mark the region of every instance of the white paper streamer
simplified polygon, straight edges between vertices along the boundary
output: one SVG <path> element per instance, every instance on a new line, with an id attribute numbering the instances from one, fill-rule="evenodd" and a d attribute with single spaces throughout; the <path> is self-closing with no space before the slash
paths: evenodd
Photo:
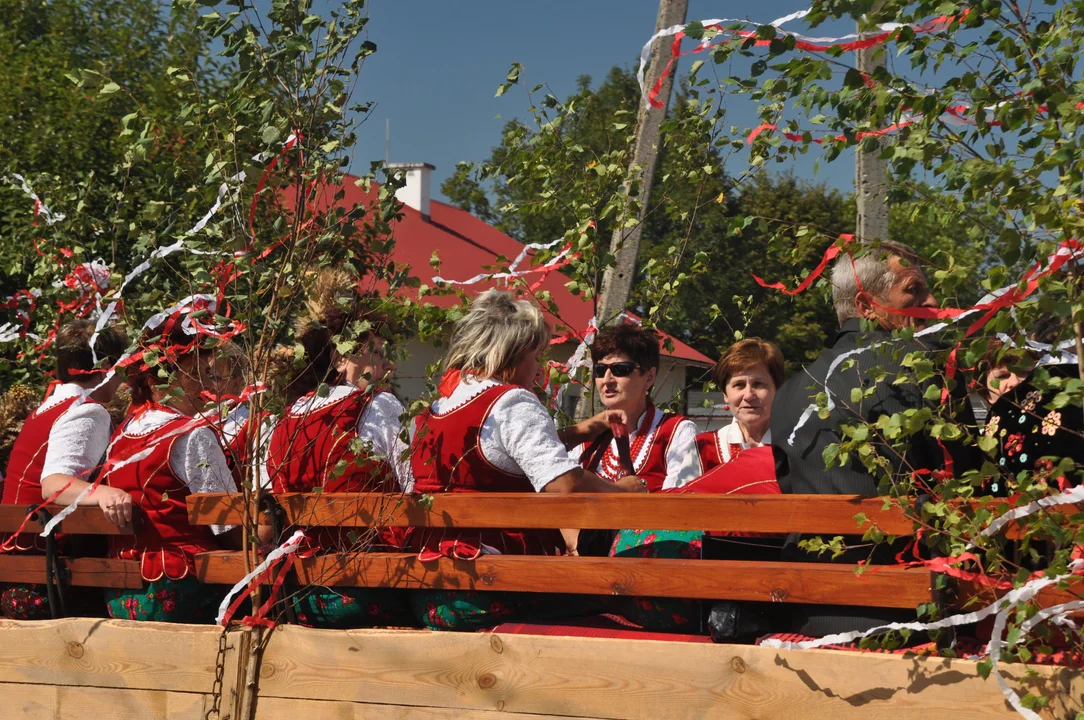
<path id="1" fill-rule="evenodd" d="M 220 604 L 216 618 L 216 624 L 221 625 L 224 617 L 234 596 L 245 588 L 249 582 L 261 574 L 273 563 L 281 557 L 294 552 L 298 549 L 298 544 L 304 537 L 304 532 L 297 529 L 290 538 L 277 548 L 269 553 L 267 557 L 235 585 L 231 589 Z"/>
<path id="2" fill-rule="evenodd" d="M 481 273 L 466 280 L 448 280 L 439 276 L 432 276 L 432 283 L 442 283 L 448 285 L 456 285 L 463 286 L 472 285 L 490 279 L 507 281 L 507 280 L 520 277 L 547 269 L 561 262 L 572 251 L 572 244 L 568 243 L 559 254 L 542 266 L 520 271 L 515 269 L 527 256 L 529 250 L 537 250 L 548 249 L 564 241 L 563 237 L 549 243 L 538 243 L 526 245 L 509 267 L 507 271 L 495 273 Z"/>
<path id="3" fill-rule="evenodd" d="M 885 23 L 876 26 L 876 30 L 861 34 L 855 33 L 834 37 L 814 37 L 792 32 L 782 29 L 782 25 L 788 22 L 804 18 L 810 13 L 811 8 L 791 13 L 767 23 L 760 23 L 744 19 L 717 18 L 699 21 L 701 25 L 706 29 L 718 26 L 739 24 L 749 26 L 770 25 L 776 29 L 777 36 L 792 36 L 798 42 L 825 44 L 839 44 L 867 37 L 872 34 L 891 32 L 905 26 L 915 28 L 930 26 L 932 32 L 938 25 L 929 22 L 918 24 Z M 637 77 L 644 103 L 648 102 L 649 93 L 645 82 L 645 69 L 651 57 L 652 44 L 660 38 L 671 37 L 685 30 L 686 25 L 675 25 L 657 32 L 645 43 L 641 51 Z M 710 47 L 713 38 L 705 36 L 699 43 L 702 48 Z"/>
<path id="4" fill-rule="evenodd" d="M 566 373 L 571 381 L 577 371 L 584 366 L 588 346 L 593 342 L 598 330 L 597 318 L 593 316 L 588 322 L 584 336 L 567 363 L 565 369 Z M 561 407 L 564 396 L 567 392 L 568 382 L 558 388 L 555 398 L 557 408 Z"/>
<path id="5" fill-rule="evenodd" d="M 11 177 L 15 179 L 20 185 L 23 192 L 35 201 L 35 206 L 34 215 L 41 215 L 47 224 L 51 225 L 67 218 L 64 214 L 52 212 L 48 207 L 30 187 L 28 183 L 23 176 L 17 173 L 12 173 Z"/>
<path id="6" fill-rule="evenodd" d="M 795 642 L 768 639 L 761 642 L 762 646 L 786 650 L 796 650 L 813 649 L 827 645 L 849 643 L 884 632 L 901 630 L 922 631 L 942 629 L 975 623 L 997 613 L 1002 604 L 1006 604 L 1010 607 L 1031 600 L 1043 589 L 1073 576 L 1084 567 L 1084 560 L 1074 560 L 1068 565 L 1071 572 L 1051 578 L 1043 577 L 1034 579 L 1022 586 L 1006 593 L 1002 598 L 979 610 L 964 614 L 952 616 L 928 623 L 915 622 L 907 623 L 890 623 L 867 630 L 833 634 L 814 640 Z"/>

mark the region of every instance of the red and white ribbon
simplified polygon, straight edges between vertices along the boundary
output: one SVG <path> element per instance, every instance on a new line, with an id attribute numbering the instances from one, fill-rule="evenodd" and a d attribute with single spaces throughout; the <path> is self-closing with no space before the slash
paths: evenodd
<path id="1" fill-rule="evenodd" d="M 782 29 L 785 23 L 804 18 L 812 9 L 806 9 L 789 14 L 767 23 L 759 23 L 744 19 L 712 19 L 699 21 L 706 31 L 717 31 L 714 36 L 705 35 L 695 48 L 683 53 L 680 48 L 687 25 L 676 25 L 659 31 L 646 42 L 641 51 L 637 75 L 642 96 L 648 105 L 658 108 L 664 104 L 657 99 L 663 79 L 668 75 L 671 66 L 676 60 L 689 54 L 702 52 L 712 47 L 714 39 L 722 35 L 730 34 L 743 39 L 757 38 L 755 30 L 736 29 L 738 25 L 755 26 L 769 25 L 775 28 L 777 37 L 794 37 L 796 49 L 811 52 L 825 52 L 831 49 L 850 51 L 864 49 L 885 43 L 901 28 L 908 27 L 916 34 L 941 32 L 959 18 L 955 16 L 943 16 L 920 23 L 899 24 L 889 23 L 878 25 L 875 32 L 859 34 L 854 33 L 836 37 L 812 37 Z M 646 88 L 645 69 L 651 58 L 652 47 L 655 41 L 667 37 L 674 37 L 670 59 L 656 86 L 650 89 Z M 768 46 L 772 40 L 755 39 L 754 46 Z"/>
<path id="2" fill-rule="evenodd" d="M 25 178 L 21 175 L 17 173 L 12 173 L 11 177 L 17 181 L 23 192 L 31 198 L 34 202 L 34 215 L 39 215 L 45 220 L 46 224 L 51 225 L 67 218 L 64 214 L 52 212 L 31 188 Z"/>
<path id="3" fill-rule="evenodd" d="M 302 530 L 296 530 L 292 536 L 277 548 L 269 553 L 265 559 L 261 562 L 249 573 L 231 588 L 220 604 L 216 618 L 216 624 L 222 624 L 233 597 L 244 590 L 252 580 L 266 572 L 278 559 L 298 551 L 300 541 L 306 536 Z"/>
<path id="4" fill-rule="evenodd" d="M 230 191 L 232 185 L 239 185 L 245 181 L 246 173 L 242 171 L 231 177 L 220 185 L 213 206 L 182 237 L 170 245 L 156 249 L 147 258 L 128 273 L 115 294 L 110 298 L 110 302 L 99 318 L 89 342 L 94 362 L 98 362 L 95 345 L 98 336 L 114 315 L 121 300 L 125 286 L 148 270 L 153 262 L 184 248 L 187 240 L 203 230 L 220 209 Z M 249 219 L 251 225 L 254 215 L 258 196 L 279 156 L 275 155 L 260 179 L 255 192 Z M 203 251 L 188 247 L 188 252 L 203 255 L 217 255 L 240 256 L 247 252 L 232 253 L 217 251 Z M 298 134 L 292 134 L 284 141 L 280 154 L 292 149 L 299 140 Z M 261 153 L 253 157 L 254 162 L 267 160 L 267 153 Z"/>
<path id="5" fill-rule="evenodd" d="M 572 260 L 566 260 L 572 250 L 572 242 L 567 242 L 560 252 L 551 260 L 540 266 L 523 270 L 517 270 L 518 265 L 526 259 L 529 251 L 549 249 L 564 241 L 563 237 L 549 243 L 536 243 L 526 245 L 506 271 L 494 273 L 480 273 L 466 280 L 449 280 L 439 276 L 432 276 L 432 283 L 437 284 L 467 286 L 490 280 L 502 280 L 506 282 L 511 279 L 522 277 L 541 272 L 551 271 L 568 264 Z"/>
<path id="6" fill-rule="evenodd" d="M 569 385 L 574 381 L 575 374 L 586 365 L 586 359 L 587 349 L 594 340 L 598 330 L 597 317 L 592 317 L 588 322 L 580 342 L 564 367 L 564 372 L 569 376 L 569 382 L 558 386 L 554 398 L 555 408 L 560 408 Z M 560 337 L 559 342 L 565 339 Z"/>

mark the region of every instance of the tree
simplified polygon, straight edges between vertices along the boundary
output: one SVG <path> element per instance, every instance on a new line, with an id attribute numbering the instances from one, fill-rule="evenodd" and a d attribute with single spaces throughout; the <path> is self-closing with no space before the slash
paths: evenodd
<path id="1" fill-rule="evenodd" d="M 808 266 L 839 235 L 853 231 L 854 197 L 784 175 L 753 174 L 739 187 L 722 172 L 725 156 L 709 135 L 697 135 L 697 111 L 687 87 L 682 91 L 660 158 L 659 182 L 651 198 L 632 306 L 648 316 L 659 299 L 667 308 L 658 318 L 659 327 L 713 358 L 734 340 L 744 336 L 760 336 L 780 344 L 790 373 L 814 358 L 834 332 L 838 323 L 824 292 L 787 296 L 761 288 L 753 279 L 753 273 L 770 280 L 788 277 L 793 266 Z M 511 159 L 532 135 L 529 126 L 515 119 L 506 124 L 500 141 L 478 173 L 465 163 L 441 187 L 449 200 L 521 240 L 535 242 L 561 235 L 581 212 L 566 192 L 566 203 L 540 206 L 540 199 L 563 191 L 543 186 L 536 176 L 510 176 Z M 597 159 L 615 151 L 615 143 L 628 142 L 623 121 L 615 132 L 613 119 L 631 116 L 640 98 L 634 74 L 615 66 L 594 91 L 589 77 L 580 77 L 577 92 L 563 103 L 576 111 L 562 125 L 561 138 L 572 153 Z M 893 238 L 909 244 L 934 263 L 953 253 L 957 262 L 978 262 L 992 240 L 986 224 L 954 218 L 948 225 L 930 219 L 912 199 L 920 194 L 949 203 L 935 189 L 921 185 L 909 190 L 900 185 L 891 220 Z M 768 245 L 780 224 L 796 232 L 802 225 L 821 234 L 822 241 L 785 253 L 774 252 Z M 696 148 L 717 171 L 703 174 L 695 183 L 676 181 L 690 164 L 690 148 Z M 621 178 L 615 174 L 592 190 L 599 199 L 616 195 Z M 605 237 L 612 231 L 611 218 L 600 221 L 597 236 Z M 672 292 L 674 279 L 682 275 L 682 293 Z M 590 212 L 597 217 L 605 205 L 598 199 Z"/>

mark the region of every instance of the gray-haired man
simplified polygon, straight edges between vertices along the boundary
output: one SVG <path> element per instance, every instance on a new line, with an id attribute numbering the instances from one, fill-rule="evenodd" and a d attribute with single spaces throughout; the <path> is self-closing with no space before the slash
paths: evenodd
<path id="1" fill-rule="evenodd" d="M 881 417 L 938 405 L 939 394 L 926 393 L 931 382 L 941 386 L 942 379 L 893 383 L 899 374 L 911 372 L 901 364 L 910 353 L 921 352 L 931 360 L 944 348 L 928 337 L 904 340 L 891 334 L 899 328 L 923 326 L 923 320 L 897 312 L 911 308 L 935 308 L 936 302 L 912 248 L 896 243 L 885 243 L 860 257 L 840 256 L 832 267 L 833 298 L 841 326 L 832 344 L 818 359 L 783 385 L 774 399 L 771 426 L 778 481 L 784 493 L 878 495 L 878 483 L 854 454 L 845 466 L 826 469 L 824 449 L 842 440 L 840 426 L 874 423 Z M 945 448 L 923 431 L 911 437 L 908 446 L 900 452 L 872 437 L 880 456 L 889 460 L 894 474 L 905 476 L 918 469 L 939 470 L 945 466 Z M 886 618 L 876 611 L 810 608 L 811 615 L 794 629 L 813 635 L 871 627 Z M 950 396 L 959 424 L 974 425 L 974 417 L 966 398 L 965 383 L 958 379 Z M 816 411 L 800 422 L 801 414 L 826 387 L 836 407 L 823 420 Z M 957 473 L 972 464 L 969 449 L 945 443 L 956 460 Z M 787 560 L 812 559 L 796 548 L 796 538 L 792 538 L 783 554 Z M 892 553 L 886 546 L 883 561 L 892 562 Z M 850 355 L 830 373 L 829 369 L 845 354 Z M 862 398 L 852 399 L 852 389 L 863 390 Z M 870 555 L 867 547 L 860 556 L 843 558 L 850 561 Z"/>

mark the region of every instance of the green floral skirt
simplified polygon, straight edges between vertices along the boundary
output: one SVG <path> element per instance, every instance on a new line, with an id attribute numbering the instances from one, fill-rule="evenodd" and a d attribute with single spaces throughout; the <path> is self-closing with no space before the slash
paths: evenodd
<path id="1" fill-rule="evenodd" d="M 433 630 L 476 631 L 507 622 L 549 622 L 560 619 L 578 617 L 601 612 L 605 609 L 603 599 L 593 596 L 540 593 L 450 591 L 415 591 L 410 594 L 410 604 L 416 620 L 425 627 Z"/>
<path id="2" fill-rule="evenodd" d="M 299 624 L 309 627 L 332 629 L 341 629 L 380 626 L 410 626 L 414 624 L 410 611 L 406 592 L 401 590 L 374 588 L 339 588 L 313 587 L 302 590 L 293 602 Z"/>
<path id="3" fill-rule="evenodd" d="M 611 608 L 630 621 L 646 629 L 663 632 L 701 633 L 701 602 L 694 600 L 674 598 L 616 597 L 611 599 Z M 698 559 L 702 557 L 702 531 L 622 530 L 617 535 L 610 553 L 611 557 L 663 558 L 678 559 Z"/>
<path id="4" fill-rule="evenodd" d="M 229 589 L 224 586 L 203 584 L 194 577 L 190 576 L 179 580 L 162 579 L 148 583 L 142 590 L 118 589 L 106 589 L 106 599 L 109 616 L 115 619 L 202 624 L 214 623 L 219 605 Z"/>

